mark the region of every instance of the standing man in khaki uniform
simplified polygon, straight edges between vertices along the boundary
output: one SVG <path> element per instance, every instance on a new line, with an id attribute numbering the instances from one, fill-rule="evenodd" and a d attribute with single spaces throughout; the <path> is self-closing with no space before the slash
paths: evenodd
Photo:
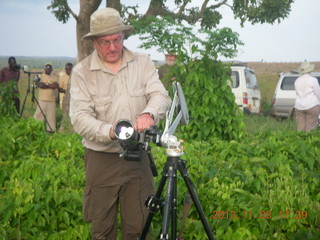
<path id="1" fill-rule="evenodd" d="M 133 27 L 124 25 L 118 12 L 111 8 L 102 8 L 92 14 L 90 24 L 90 32 L 82 38 L 91 40 L 95 48 L 94 52 L 74 67 L 71 78 L 70 101 L 70 117 L 75 130 L 82 136 L 85 149 L 85 156 L 86 182 L 84 200 L 84 220 L 92 223 L 92 239 L 100 239 L 115 240 L 117 235 L 117 216 L 118 204 L 120 208 L 122 231 L 122 239 L 126 240 L 135 239 L 141 234 L 147 215 L 147 211 L 144 203 L 148 196 L 154 193 L 153 179 L 146 152 L 142 152 L 142 156 L 139 161 L 128 161 L 118 155 L 124 151 L 115 138 L 113 126 L 119 119 L 128 119 L 134 123 L 135 130 L 140 132 L 158 122 L 165 114 L 170 104 L 170 99 L 167 92 L 161 82 L 152 61 L 148 55 L 131 52 L 122 45 L 124 40 Z"/>
<path id="2" fill-rule="evenodd" d="M 71 63 L 67 63 L 65 66 L 65 74 L 61 75 L 59 79 L 59 100 L 60 108 L 62 109 L 64 98 L 68 85 L 68 84 L 70 77 L 71 72 L 73 67 L 73 64 Z"/>
<path id="3" fill-rule="evenodd" d="M 45 72 L 41 75 L 41 79 L 38 86 L 39 88 L 39 101 L 40 109 L 38 105 L 36 112 L 35 111 L 34 118 L 40 121 L 44 121 L 47 120 L 46 124 L 46 128 L 48 132 L 53 133 L 56 129 L 56 101 L 55 92 L 59 85 L 58 84 L 57 80 L 53 77 L 51 75 L 52 69 L 53 71 L 52 64 L 48 63 L 45 66 L 44 70 Z"/>

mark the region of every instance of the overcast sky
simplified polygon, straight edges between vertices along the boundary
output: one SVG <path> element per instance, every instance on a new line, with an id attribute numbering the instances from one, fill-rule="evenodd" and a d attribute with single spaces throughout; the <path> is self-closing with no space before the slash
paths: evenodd
<path id="1" fill-rule="evenodd" d="M 245 24 L 244 28 L 241 28 L 238 20 L 234 21 L 232 11 L 226 7 L 222 8 L 223 20 L 219 27 L 227 26 L 240 34 L 240 39 L 246 44 L 241 47 L 241 51 L 235 60 L 246 61 L 291 62 L 298 62 L 306 60 L 311 61 L 320 61 L 320 0 L 295 0 L 290 16 L 279 24 L 269 25 L 255 25 Z M 57 21 L 47 8 L 51 0 L 0 0 L 0 27 L 1 31 L 0 44 L 0 55 L 5 56 L 61 56 L 76 57 L 77 54 L 75 30 L 76 26 L 72 17 L 67 24 L 63 24 Z M 127 39 L 125 45 L 131 50 L 149 53 L 153 59 L 163 60 L 163 55 L 153 50 L 136 49 L 138 45 L 137 37 Z M 145 11 L 149 0 L 132 1 L 126 0 L 128 2 L 141 5 L 141 12 Z M 79 0 L 68 0 L 71 6 L 77 13 L 79 6 Z"/>

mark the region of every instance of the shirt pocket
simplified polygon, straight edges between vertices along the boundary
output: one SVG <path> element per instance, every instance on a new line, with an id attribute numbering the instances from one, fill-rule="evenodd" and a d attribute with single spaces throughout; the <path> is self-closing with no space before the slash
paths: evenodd
<path id="1" fill-rule="evenodd" d="M 143 88 L 139 89 L 133 89 L 129 91 L 130 96 L 131 100 L 130 101 L 131 109 L 134 110 L 133 113 L 135 118 L 137 118 L 146 107 L 147 103 L 147 97 L 145 94 L 145 89 L 141 89 Z"/>
<path id="2" fill-rule="evenodd" d="M 96 118 L 99 120 L 106 122 L 108 119 L 107 115 L 111 105 L 112 101 L 111 97 L 107 96 L 107 97 L 93 99 L 94 103 L 94 107 L 96 115 Z"/>

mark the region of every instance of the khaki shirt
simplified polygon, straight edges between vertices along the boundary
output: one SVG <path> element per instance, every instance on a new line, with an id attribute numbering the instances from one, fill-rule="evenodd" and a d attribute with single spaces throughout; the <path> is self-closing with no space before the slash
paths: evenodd
<path id="1" fill-rule="evenodd" d="M 39 88 L 39 100 L 41 101 L 54 102 L 56 101 L 55 96 L 55 89 L 50 89 L 52 88 L 45 89 Z M 55 82 L 57 82 L 57 80 L 53 77 L 44 73 L 41 76 L 41 80 L 39 81 L 45 83 L 49 83 L 51 84 Z"/>
<path id="2" fill-rule="evenodd" d="M 109 131 L 113 123 L 121 119 L 128 119 L 134 123 L 139 116 L 143 113 L 152 113 L 156 122 L 164 116 L 171 102 L 167 92 L 160 81 L 154 65 L 148 55 L 142 54 L 134 53 L 124 48 L 121 68 L 116 74 L 103 64 L 95 51 L 73 68 L 73 72 L 71 77 L 70 102 L 70 113 L 71 121 L 76 132 L 83 136 L 83 142 L 84 146 L 95 151 L 114 152 L 119 153 L 123 151 L 118 142 L 110 140 Z"/>
<path id="3" fill-rule="evenodd" d="M 65 90 L 67 89 L 68 83 L 70 77 L 71 76 L 67 74 L 63 74 L 59 79 L 59 87 Z"/>

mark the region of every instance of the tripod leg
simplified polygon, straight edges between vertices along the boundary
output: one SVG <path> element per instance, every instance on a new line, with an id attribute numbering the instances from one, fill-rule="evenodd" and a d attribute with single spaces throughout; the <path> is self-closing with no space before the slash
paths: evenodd
<path id="1" fill-rule="evenodd" d="M 177 182 L 176 173 L 175 171 L 175 175 L 173 178 L 172 195 L 172 200 L 171 205 L 172 203 L 171 216 L 172 220 L 171 221 L 171 239 L 176 239 L 177 231 Z"/>
<path id="2" fill-rule="evenodd" d="M 214 236 L 208 222 L 204 213 L 201 205 L 197 195 L 194 189 L 194 186 L 192 180 L 189 178 L 187 169 L 184 163 L 181 159 L 178 165 L 178 168 L 180 172 L 183 177 L 185 183 L 187 187 L 189 193 L 192 199 L 198 213 L 203 226 L 204 226 L 208 239 L 213 240 L 215 240 Z"/>
<path id="3" fill-rule="evenodd" d="M 27 97 L 30 91 L 29 89 L 28 89 L 24 99 L 22 107 L 20 113 L 20 118 L 21 118 L 23 113 L 26 102 Z"/>
<path id="4" fill-rule="evenodd" d="M 174 182 L 175 180 L 174 179 L 176 176 L 176 168 L 173 167 L 175 166 L 169 165 L 168 172 L 168 184 L 166 194 L 164 212 L 163 217 L 162 232 L 160 236 L 160 239 L 165 240 L 169 239 L 168 231 L 169 227 L 170 217 L 170 213 L 173 201 L 173 196 Z"/>
<path id="5" fill-rule="evenodd" d="M 45 120 L 45 122 L 48 126 L 51 132 L 53 132 L 53 131 L 46 116 L 41 107 L 37 99 L 34 97 L 33 99 L 36 103 L 40 110 Z"/>
<path id="6" fill-rule="evenodd" d="M 21 118 L 23 113 L 26 102 L 27 97 L 31 90 L 30 89 L 30 74 L 29 72 L 28 77 L 27 90 L 23 103 L 20 113 L 20 118 Z"/>
<path id="7" fill-rule="evenodd" d="M 162 206 L 158 206 L 161 204 L 161 195 L 165 185 L 166 181 L 165 170 L 161 179 L 156 193 L 154 197 L 153 195 L 150 200 L 151 202 L 147 204 L 146 204 L 148 208 L 149 212 L 148 216 L 141 235 L 140 238 L 137 239 L 141 240 L 145 240 L 151 224 L 153 217 L 156 212 Z"/>

